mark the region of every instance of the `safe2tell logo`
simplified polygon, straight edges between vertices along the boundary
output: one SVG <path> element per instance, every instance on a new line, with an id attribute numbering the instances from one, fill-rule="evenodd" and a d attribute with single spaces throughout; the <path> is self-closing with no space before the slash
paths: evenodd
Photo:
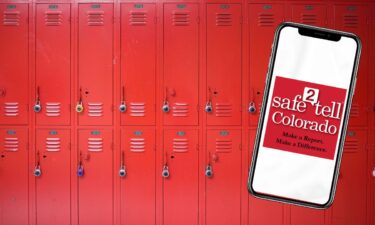
<path id="1" fill-rule="evenodd" d="M 339 88 L 318 84 L 277 76 L 275 79 L 274 89 L 272 95 L 266 129 L 266 134 L 264 140 L 264 147 L 329 159 L 333 160 L 337 142 L 342 119 L 346 90 Z"/>

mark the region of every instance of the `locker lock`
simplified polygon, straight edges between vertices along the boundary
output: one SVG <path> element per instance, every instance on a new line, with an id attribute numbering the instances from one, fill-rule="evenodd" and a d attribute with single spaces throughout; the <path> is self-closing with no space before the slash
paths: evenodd
<path id="1" fill-rule="evenodd" d="M 82 102 L 83 101 L 79 101 L 76 106 L 76 112 L 80 113 L 83 112 L 84 108 Z"/>
<path id="2" fill-rule="evenodd" d="M 213 172 L 212 167 L 211 165 L 207 165 L 206 167 L 205 174 L 207 177 L 212 177 L 213 176 Z"/>
<path id="3" fill-rule="evenodd" d="M 33 111 L 37 113 L 40 112 L 42 108 L 40 102 L 41 101 L 36 101 L 36 102 L 33 108 L 35 110 Z"/>
<path id="4" fill-rule="evenodd" d="M 121 177 L 125 177 L 126 175 L 126 169 L 124 165 L 123 164 L 120 168 L 119 172 L 119 176 Z"/>
<path id="5" fill-rule="evenodd" d="M 162 172 L 162 177 L 167 178 L 170 176 L 169 169 L 167 165 L 164 165 Z"/>
<path id="6" fill-rule="evenodd" d="M 79 165 L 77 171 L 77 176 L 79 177 L 83 177 L 84 175 L 84 169 L 82 165 Z"/>
<path id="7" fill-rule="evenodd" d="M 205 106 L 205 112 L 210 113 L 213 111 L 212 105 L 211 101 L 208 101 Z"/>
<path id="8" fill-rule="evenodd" d="M 40 167 L 40 165 L 37 165 L 35 168 L 33 173 L 35 177 L 40 177 L 42 173 Z"/>
<path id="9" fill-rule="evenodd" d="M 121 102 L 121 103 L 119 107 L 119 111 L 122 112 L 126 112 L 127 108 L 126 104 L 124 103 L 126 102 Z"/>
<path id="10" fill-rule="evenodd" d="M 166 101 L 165 100 L 162 107 L 162 111 L 166 113 L 170 111 L 169 103 Z"/>
<path id="11" fill-rule="evenodd" d="M 254 102 L 250 102 L 248 110 L 249 113 L 255 113 L 256 111 L 255 103 Z"/>
<path id="12" fill-rule="evenodd" d="M 375 177 L 375 166 L 372 172 L 373 177 Z"/>

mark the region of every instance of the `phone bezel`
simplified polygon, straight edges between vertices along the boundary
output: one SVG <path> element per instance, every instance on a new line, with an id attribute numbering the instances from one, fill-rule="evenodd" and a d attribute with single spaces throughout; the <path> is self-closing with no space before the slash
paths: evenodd
<path id="1" fill-rule="evenodd" d="M 328 29 L 324 28 L 301 24 L 290 22 L 284 22 L 279 25 L 275 33 L 269 65 L 268 71 L 267 73 L 265 87 L 262 104 L 255 141 L 254 146 L 251 165 L 249 172 L 248 185 L 248 189 L 251 194 L 258 198 L 284 203 L 318 209 L 325 209 L 332 205 L 335 194 L 341 160 L 343 152 L 343 147 L 345 140 L 347 127 L 348 125 L 349 113 L 351 108 L 357 75 L 360 56 L 362 46 L 359 37 L 351 33 Z M 252 186 L 254 174 L 261 136 L 264 125 L 265 108 L 266 108 L 272 78 L 275 60 L 277 52 L 278 43 L 281 31 L 286 27 L 291 27 L 298 28 L 300 35 L 311 36 L 314 38 L 321 38 L 330 40 L 328 35 L 332 35 L 335 37 L 340 36 L 339 41 L 342 36 L 351 38 L 355 40 L 357 44 L 356 54 L 352 72 L 346 108 L 345 107 L 342 130 L 339 140 L 335 165 L 334 173 L 331 185 L 331 189 L 329 198 L 327 202 L 323 204 L 308 202 L 261 193 L 255 191 Z M 300 33 L 300 29 L 306 31 L 304 35 Z M 334 38 L 330 41 L 336 41 L 337 38 Z M 317 32 L 319 37 L 314 36 Z"/>

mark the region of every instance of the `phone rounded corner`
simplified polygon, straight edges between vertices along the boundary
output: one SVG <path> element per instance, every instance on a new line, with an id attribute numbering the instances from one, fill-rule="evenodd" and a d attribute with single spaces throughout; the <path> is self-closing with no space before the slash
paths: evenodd
<path id="1" fill-rule="evenodd" d="M 327 209 L 331 207 L 334 201 L 334 197 L 332 196 L 329 197 L 329 198 L 325 203 L 316 205 L 317 210 L 318 209 L 322 209 L 323 210 Z"/>
<path id="2" fill-rule="evenodd" d="M 249 193 L 255 197 L 259 197 L 259 195 L 256 191 L 253 186 L 253 182 L 252 175 L 250 174 L 248 179 L 248 183 L 247 188 Z"/>
<path id="3" fill-rule="evenodd" d="M 288 22 L 282 22 L 277 26 L 276 31 L 275 33 L 278 34 L 283 30 L 281 29 L 285 29 L 284 28 L 292 26 L 292 23 Z"/>

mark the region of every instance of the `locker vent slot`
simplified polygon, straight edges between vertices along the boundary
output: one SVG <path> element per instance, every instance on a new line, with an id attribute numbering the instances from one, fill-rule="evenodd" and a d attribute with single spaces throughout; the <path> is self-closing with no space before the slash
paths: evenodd
<path id="1" fill-rule="evenodd" d="M 50 26 L 57 26 L 61 25 L 62 21 L 62 15 L 61 17 L 62 12 L 60 11 L 48 11 L 46 12 L 45 13 L 45 25 Z"/>
<path id="2" fill-rule="evenodd" d="M 217 13 L 216 16 L 216 25 L 219 26 L 231 26 L 232 24 L 232 14 L 228 13 Z"/>
<path id="3" fill-rule="evenodd" d="M 137 102 L 131 102 L 130 105 L 130 116 L 139 117 L 144 117 L 145 115 L 145 103 Z"/>
<path id="4" fill-rule="evenodd" d="M 101 138 L 88 138 L 88 151 L 93 152 L 99 152 L 103 150 L 103 139 Z"/>
<path id="5" fill-rule="evenodd" d="M 103 26 L 104 24 L 104 12 L 102 11 L 91 11 L 87 12 L 88 25 L 91 26 Z"/>
<path id="6" fill-rule="evenodd" d="M 92 117 L 99 117 L 103 116 L 103 103 L 88 103 L 88 115 Z"/>
<path id="7" fill-rule="evenodd" d="M 302 23 L 312 25 L 317 24 L 317 19 L 316 15 L 312 14 L 301 14 L 301 21 Z"/>
<path id="8" fill-rule="evenodd" d="M 232 148 L 232 140 L 228 139 L 216 139 L 216 144 L 215 142 L 216 148 L 216 152 L 223 153 L 231 152 Z"/>
<path id="9" fill-rule="evenodd" d="M 130 16 L 129 20 L 129 24 L 135 26 L 143 26 L 147 24 L 147 14 L 146 12 L 138 11 L 132 11 L 128 13 L 130 14 Z"/>
<path id="10" fill-rule="evenodd" d="M 4 11 L 3 18 L 3 25 L 8 26 L 19 26 L 20 18 L 20 13 L 17 11 Z"/>
<path id="11" fill-rule="evenodd" d="M 352 118 L 358 118 L 360 113 L 359 106 L 359 104 L 353 103 L 351 107 L 350 116 Z"/>
<path id="12" fill-rule="evenodd" d="M 357 28 L 359 24 L 359 20 L 358 15 L 344 15 L 344 27 L 351 28 Z"/>
<path id="13" fill-rule="evenodd" d="M 172 21 L 174 26 L 188 26 L 190 23 L 190 17 L 189 12 L 173 12 L 173 17 Z"/>
<path id="14" fill-rule="evenodd" d="M 56 152 L 60 151 L 60 138 L 46 138 L 46 151 L 51 152 Z"/>
<path id="15" fill-rule="evenodd" d="M 188 103 L 174 103 L 173 108 L 172 106 L 173 113 L 172 115 L 176 117 L 187 117 L 189 112 L 189 107 Z"/>
<path id="16" fill-rule="evenodd" d="M 145 139 L 143 138 L 131 138 L 130 141 L 130 151 L 133 152 L 144 152 L 145 150 Z"/>
<path id="17" fill-rule="evenodd" d="M 8 138 L 4 138 L 4 150 L 7 151 L 13 152 L 18 151 L 19 143 L 19 142 L 17 137 L 6 137 Z"/>
<path id="18" fill-rule="evenodd" d="M 51 117 L 55 117 L 60 116 L 60 103 L 52 102 L 47 102 L 46 105 L 46 116 Z"/>
<path id="19" fill-rule="evenodd" d="M 19 112 L 19 109 L 18 102 L 5 102 L 4 105 L 4 110 L 5 116 L 12 117 L 18 116 Z"/>
<path id="20" fill-rule="evenodd" d="M 215 111 L 215 115 L 218 117 L 231 117 L 232 115 L 232 104 L 228 103 L 216 103 Z"/>
<path id="21" fill-rule="evenodd" d="M 353 152 L 357 152 L 359 148 L 359 144 L 358 139 L 352 138 L 353 139 L 348 139 L 345 141 L 344 148 L 344 152 L 348 152 L 346 153 Z"/>
<path id="22" fill-rule="evenodd" d="M 275 25 L 275 18 L 273 14 L 261 13 L 258 16 L 258 26 L 265 27 L 270 27 Z"/>
<path id="23" fill-rule="evenodd" d="M 173 152 L 179 153 L 183 153 L 188 151 L 188 139 L 184 138 L 174 138 L 173 141 Z"/>

